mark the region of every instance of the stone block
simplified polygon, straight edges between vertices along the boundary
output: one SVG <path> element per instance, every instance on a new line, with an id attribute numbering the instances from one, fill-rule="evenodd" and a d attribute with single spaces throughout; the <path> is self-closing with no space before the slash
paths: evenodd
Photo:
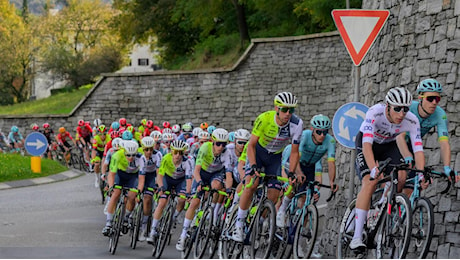
<path id="1" fill-rule="evenodd" d="M 436 258 L 440 259 L 444 259 L 449 258 L 450 244 L 448 243 L 444 244 L 439 245 L 437 252 L 437 254 Z"/>
<path id="2" fill-rule="evenodd" d="M 443 0 L 428 0 L 430 1 L 426 1 L 426 12 L 428 15 L 432 14 L 436 14 L 440 12 L 441 12 L 443 4 Z"/>
<path id="3" fill-rule="evenodd" d="M 445 213 L 445 222 L 448 223 L 458 223 L 459 221 L 459 217 L 460 211 L 450 211 Z"/>
<path id="4" fill-rule="evenodd" d="M 451 205 L 451 198 L 450 198 L 446 196 L 441 196 L 441 198 L 439 202 L 439 205 L 438 210 L 441 212 L 450 211 Z"/>
<path id="5" fill-rule="evenodd" d="M 446 234 L 446 242 L 456 244 L 458 244 L 460 240 L 460 233 L 448 232 Z"/>
<path id="6" fill-rule="evenodd" d="M 429 75 L 430 64 L 430 60 L 419 60 L 416 62 L 415 71 L 415 75 L 418 76 L 424 76 Z"/>
<path id="7" fill-rule="evenodd" d="M 457 246 L 451 246 L 449 254 L 449 258 L 452 259 L 456 259 L 460 258 L 460 246 L 458 246 L 460 243 L 459 241 L 456 242 Z"/>

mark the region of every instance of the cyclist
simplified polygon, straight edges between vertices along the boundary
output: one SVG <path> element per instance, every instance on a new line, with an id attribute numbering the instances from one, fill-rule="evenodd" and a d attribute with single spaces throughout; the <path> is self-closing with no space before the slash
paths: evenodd
<path id="1" fill-rule="evenodd" d="M 183 140 L 176 140 L 171 143 L 171 152 L 165 155 L 163 159 L 158 173 L 159 175 L 157 182 L 160 189 L 160 199 L 153 215 L 151 231 L 147 240 L 152 243 L 153 237 L 157 235 L 157 231 L 156 228 L 168 200 L 168 196 L 164 194 L 164 190 L 170 192 L 175 189 L 176 194 L 183 195 L 190 193 L 192 181 L 191 182 L 193 167 L 189 162 L 190 159 L 183 155 L 188 148 L 188 145 Z M 185 204 L 185 200 L 179 197 L 175 212 L 173 216 L 173 223 L 183 209 Z"/>
<path id="2" fill-rule="evenodd" d="M 5 149 L 8 144 L 7 139 L 3 132 L 2 132 L 0 128 L 0 152 L 4 152 Z"/>
<path id="3" fill-rule="evenodd" d="M 182 132 L 178 137 L 177 139 L 180 140 L 185 141 L 193 136 L 192 133 L 192 127 L 189 123 L 185 123 L 182 127 Z"/>
<path id="4" fill-rule="evenodd" d="M 31 127 L 33 132 L 39 132 L 39 128 L 38 124 L 35 123 L 31 125 L 33 126 Z"/>
<path id="5" fill-rule="evenodd" d="M 110 164 L 110 170 L 108 178 L 108 184 L 112 192 L 108 207 L 108 212 L 106 220 L 106 224 L 102 231 L 103 235 L 108 236 L 111 230 L 114 211 L 117 203 L 121 194 L 121 189 L 113 189 L 114 185 L 119 185 L 126 188 L 136 188 L 136 182 L 137 184 L 137 188 L 141 193 L 144 186 L 145 176 L 142 170 L 144 168 L 143 161 L 140 154 L 137 152 L 139 147 L 137 142 L 133 140 L 123 141 L 123 148 L 113 154 Z M 129 191 L 126 206 L 126 210 L 123 222 L 123 228 L 122 232 L 126 234 L 127 232 L 131 213 L 135 205 L 135 198 L 137 194 L 135 192 Z"/>
<path id="6" fill-rule="evenodd" d="M 207 131 L 208 125 L 208 123 L 206 122 L 204 122 L 200 124 L 200 126 L 201 130 L 206 131 Z"/>
<path id="7" fill-rule="evenodd" d="M 207 142 L 202 145 L 199 150 L 193 174 L 192 194 L 198 193 L 200 196 L 202 186 L 208 185 L 212 188 L 221 190 L 223 188 L 224 176 L 224 172 L 226 177 L 225 186 L 226 192 L 230 193 L 232 185 L 232 174 L 230 153 L 225 148 L 228 142 L 228 133 L 225 129 L 219 128 L 212 133 L 212 142 Z M 199 197 L 192 199 L 185 215 L 182 232 L 175 248 L 180 251 L 184 251 L 184 245 L 187 231 L 190 226 L 196 210 L 200 203 Z M 217 218 L 220 203 L 216 204 L 219 196 L 215 196 L 212 201 L 212 205 L 214 208 L 214 218 Z"/>
<path id="8" fill-rule="evenodd" d="M 193 143 L 200 141 L 199 140 L 199 133 L 203 131 L 201 128 L 197 127 L 195 128 L 194 128 L 192 132 L 192 136 L 190 138 L 186 139 L 187 145 L 188 143 L 190 147 Z"/>
<path id="9" fill-rule="evenodd" d="M 43 125 L 43 129 L 41 132 L 46 138 L 48 142 L 48 147 L 46 153 L 48 157 L 48 159 L 52 159 L 51 151 L 50 147 L 51 149 L 53 142 L 54 132 L 50 126 L 50 124 L 48 123 L 44 123 Z"/>
<path id="10" fill-rule="evenodd" d="M 94 124 L 93 129 L 94 132 L 97 132 L 97 128 L 101 125 L 103 124 L 101 119 L 98 118 L 94 120 L 93 123 Z M 88 124 L 89 126 L 89 123 Z"/>
<path id="11" fill-rule="evenodd" d="M 152 134 L 151 132 L 150 137 L 152 137 L 154 139 L 155 143 L 154 148 L 156 151 L 160 151 L 161 147 L 161 141 L 162 135 L 160 131 L 154 130 L 156 131 L 152 131 Z"/>
<path id="12" fill-rule="evenodd" d="M 436 126 L 441 152 L 441 157 L 444 167 L 444 173 L 449 176 L 449 175 L 452 170 L 450 166 L 451 158 L 451 150 L 448 137 L 448 120 L 445 112 L 439 105 L 443 89 L 440 83 L 434 79 L 426 79 L 421 81 L 417 87 L 418 101 L 412 101 L 410 107 L 410 111 L 417 116 L 420 123 L 422 139 L 429 131 L 429 130 Z M 400 150 L 404 157 L 412 157 L 411 145 L 408 150 Z M 406 137 L 406 133 L 402 133 L 398 137 L 398 142 L 405 141 L 409 141 Z M 460 180 L 460 176 L 457 176 L 457 181 Z M 412 188 L 411 186 L 406 184 L 406 187 Z"/>
<path id="13" fill-rule="evenodd" d="M 13 126 L 11 127 L 11 131 L 8 135 L 8 141 L 10 149 L 15 149 L 13 150 L 18 151 L 23 147 L 24 143 L 24 139 L 21 133 L 20 134 L 19 129 L 17 126 Z"/>
<path id="14" fill-rule="evenodd" d="M 201 131 L 198 135 L 199 139 L 199 141 L 192 144 L 190 150 L 190 155 L 196 158 L 200 147 L 203 144 L 206 142 L 210 141 L 210 137 L 209 133 L 205 131 Z"/>
<path id="15" fill-rule="evenodd" d="M 412 100 L 411 94 L 407 89 L 400 87 L 395 87 L 388 91 L 385 98 L 385 103 L 379 103 L 373 106 L 367 111 L 365 119 L 361 125 L 360 130 L 356 137 L 357 158 L 356 159 L 358 175 L 362 181 L 361 189 L 357 197 L 356 205 L 355 232 L 352 240 L 349 245 L 352 250 L 366 248 L 366 246 L 362 241 L 362 234 L 367 215 L 370 205 L 372 194 L 376 189 L 377 180 L 373 180 L 379 176 L 379 171 L 377 161 L 382 161 L 390 157 L 392 164 L 399 164 L 403 158 L 398 147 L 396 140 L 397 135 L 404 132 L 409 132 L 417 169 L 423 169 L 425 164 L 423 149 L 420 131 L 420 125 L 416 116 L 408 110 Z M 406 171 L 398 171 L 398 192 L 400 192 L 404 186 L 407 175 Z M 406 162 L 413 158 L 404 158 Z M 401 146 L 407 145 L 404 141 Z M 388 173 L 392 169 L 387 169 Z"/>
<path id="16" fill-rule="evenodd" d="M 143 135 L 144 132 L 147 124 L 147 118 L 146 120 L 145 118 L 141 120 L 141 124 L 138 127 L 138 131 Z M 152 124 L 153 126 L 153 121 Z"/>
<path id="17" fill-rule="evenodd" d="M 106 186 L 107 184 L 107 171 L 110 164 L 111 158 L 114 153 L 121 149 L 122 145 L 122 139 L 120 138 L 116 138 L 112 140 L 112 148 L 108 150 L 102 165 L 101 170 L 102 174 L 101 176 L 101 180 L 106 182 Z M 107 214 L 107 210 L 109 203 L 110 199 L 110 195 L 108 193 L 107 198 L 105 204 L 104 210 L 104 214 L 108 215 Z"/>
<path id="18" fill-rule="evenodd" d="M 170 152 L 170 145 L 174 138 L 172 134 L 173 133 L 163 133 L 162 136 L 162 141 L 160 151 L 161 152 L 163 156 Z M 170 128 L 166 128 L 162 130 L 169 129 Z"/>
<path id="19" fill-rule="evenodd" d="M 75 141 L 70 134 L 64 127 L 61 127 L 59 128 L 59 132 L 56 136 L 56 141 L 58 144 L 61 150 L 64 154 L 64 157 L 66 161 L 67 166 L 68 166 L 70 158 L 70 149 L 72 146 L 69 142 L 68 138 L 69 139 L 74 143 L 75 146 Z"/>
<path id="20" fill-rule="evenodd" d="M 335 188 L 330 192 L 334 192 L 338 190 L 338 186 L 334 185 L 336 173 L 335 160 L 336 141 L 328 132 L 331 127 L 331 121 L 326 115 L 319 114 L 312 117 L 310 121 L 311 128 L 302 132 L 301 142 L 299 147 L 300 157 L 299 163 L 300 167 L 300 171 L 297 171 L 297 175 L 301 177 L 302 180 L 307 180 L 298 188 L 297 192 L 301 192 L 305 190 L 308 182 L 315 180 L 322 184 L 322 165 L 321 158 L 327 153 L 329 180 L 330 185 Z M 279 227 L 285 227 L 285 211 L 291 200 L 294 195 L 292 192 L 289 196 L 284 196 L 276 217 L 276 225 Z M 283 165 L 288 163 L 291 150 L 291 146 L 287 146 L 283 152 Z M 320 186 L 315 187 L 314 199 L 315 203 L 319 198 L 319 192 Z"/>
<path id="21" fill-rule="evenodd" d="M 90 147 L 91 143 L 92 133 L 92 129 L 90 125 L 86 124 L 84 120 L 79 120 L 78 125 L 76 129 L 76 139 L 75 137 L 76 142 L 81 144 L 84 151 L 86 161 L 89 162 L 89 151 L 88 147 Z"/>
<path id="22" fill-rule="evenodd" d="M 150 135 L 154 130 L 155 132 L 154 128 L 154 124 L 152 120 L 148 120 L 146 123 L 145 128 L 143 132 L 143 137 L 147 136 L 151 136 Z"/>
<path id="23" fill-rule="evenodd" d="M 289 142 L 293 143 L 290 158 L 290 162 L 289 176 L 293 177 L 299 158 L 299 146 L 301 138 L 303 122 L 300 118 L 293 114 L 298 102 L 296 98 L 291 92 L 281 92 L 276 95 L 274 99 L 274 106 L 275 110 L 265 112 L 259 115 L 255 121 L 251 136 L 247 148 L 247 154 L 250 167 L 247 171 L 245 178 L 245 183 L 249 183 L 254 174 L 258 174 L 261 168 L 264 167 L 266 175 L 271 176 L 276 176 L 280 174 L 282 152 Z M 244 224 L 253 195 L 259 183 L 257 178 L 251 188 L 245 188 L 240 198 L 236 224 L 232 236 L 234 241 L 241 242 L 244 240 Z M 275 205 L 282 185 L 275 178 L 268 181 L 268 191 L 267 196 Z"/>
<path id="24" fill-rule="evenodd" d="M 92 157 L 91 163 L 93 164 L 94 162 L 95 182 L 95 188 L 99 187 L 99 183 L 100 177 L 101 167 L 100 163 L 104 156 L 104 152 L 105 146 L 110 139 L 110 138 L 106 132 L 107 132 L 105 125 L 100 125 L 95 132 L 96 134 L 93 139 L 93 147 L 92 154 L 91 159 Z"/>
<path id="25" fill-rule="evenodd" d="M 238 204 L 239 200 L 238 192 L 240 192 L 243 184 L 241 181 L 245 176 L 240 174 L 239 165 L 240 157 L 243 155 L 244 159 L 240 159 L 246 161 L 246 154 L 242 154 L 250 138 L 251 134 L 248 130 L 244 129 L 239 129 L 234 132 L 234 142 L 228 145 L 227 144 L 227 148 L 230 152 L 232 159 L 233 179 L 233 183 L 232 187 L 236 188 L 236 190 L 232 204 L 232 206 Z"/>
<path id="26" fill-rule="evenodd" d="M 147 136 L 141 139 L 141 145 L 144 153 L 141 158 L 144 162 L 144 167 L 143 171 L 145 174 L 144 195 L 143 206 L 143 216 L 141 229 L 139 235 L 139 241 L 145 241 L 146 237 L 145 231 L 147 230 L 147 225 L 148 219 L 151 214 L 152 210 L 152 202 L 153 192 L 147 189 L 155 187 L 155 180 L 157 175 L 158 169 L 162 160 L 162 156 L 160 152 L 154 150 L 155 141 L 151 136 Z"/>
<path id="27" fill-rule="evenodd" d="M 208 127 L 207 130 L 210 135 L 211 135 L 216 128 L 214 125 L 212 125 Z"/>

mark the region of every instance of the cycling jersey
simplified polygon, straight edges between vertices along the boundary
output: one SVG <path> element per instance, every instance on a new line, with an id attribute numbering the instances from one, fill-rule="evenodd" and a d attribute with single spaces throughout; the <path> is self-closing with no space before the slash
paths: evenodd
<path id="1" fill-rule="evenodd" d="M 16 133 L 10 132 L 8 136 L 8 139 L 9 143 L 16 143 L 22 140 L 23 140 L 23 138 L 22 134 L 18 132 Z"/>
<path id="2" fill-rule="evenodd" d="M 183 156 L 182 161 L 179 165 L 179 166 L 176 167 L 173 162 L 173 157 L 171 153 L 167 153 L 162 159 L 158 174 L 162 176 L 167 175 L 175 179 L 185 178 L 190 179 L 192 178 L 193 169 L 192 169 L 191 165 L 188 160 L 190 160 L 185 156 Z"/>
<path id="3" fill-rule="evenodd" d="M 307 166 L 315 164 L 315 173 L 322 173 L 322 166 L 321 159 L 327 151 L 327 160 L 335 163 L 335 155 L 336 143 L 335 139 L 331 135 L 327 134 L 325 138 L 321 144 L 315 144 L 313 140 L 312 130 L 304 130 L 302 134 L 301 142 L 299 147 L 300 157 L 300 164 L 303 164 Z"/>
<path id="4" fill-rule="evenodd" d="M 420 131 L 420 125 L 416 116 L 411 112 L 407 113 L 401 124 L 393 124 L 388 121 L 386 115 L 387 105 L 380 103 L 373 106 L 367 111 L 365 119 L 361 125 L 360 130 L 363 134 L 362 143 L 374 143 L 383 144 L 395 141 L 397 135 L 403 132 L 409 132 L 409 134 L 412 146 L 414 152 L 423 151 L 423 149 Z"/>
<path id="5" fill-rule="evenodd" d="M 76 136 L 76 140 L 78 141 L 80 137 L 84 138 L 84 139 L 92 135 L 92 130 L 90 126 L 86 124 L 82 127 L 78 126 L 76 130 L 77 134 Z"/>
<path id="6" fill-rule="evenodd" d="M 143 156 L 141 157 L 144 162 L 144 169 L 143 171 L 147 174 L 157 173 L 156 172 L 156 171 L 160 166 L 160 164 L 162 160 L 162 156 L 160 152 L 154 150 L 151 156 L 148 160 L 145 155 L 141 155 Z"/>
<path id="7" fill-rule="evenodd" d="M 242 182 L 241 181 L 240 175 L 238 171 L 238 165 L 239 159 L 236 154 L 235 151 L 235 144 L 233 143 L 228 145 L 227 144 L 226 148 L 229 152 L 231 161 L 231 165 L 233 177 L 233 180 L 237 182 L 238 183 Z"/>
<path id="8" fill-rule="evenodd" d="M 303 124 L 302 120 L 294 114 L 291 116 L 290 120 L 287 124 L 283 126 L 279 126 L 276 122 L 276 111 L 268 111 L 259 115 L 255 121 L 253 131 L 252 129 L 252 134 L 259 137 L 258 143 L 270 153 L 281 153 L 283 150 L 289 143 L 292 138 L 292 144 L 300 144 L 301 137 Z"/>
<path id="9" fill-rule="evenodd" d="M 413 101 L 410 107 L 410 111 L 418 118 L 420 125 L 422 138 L 432 127 L 437 126 L 438 140 L 448 140 L 448 122 L 447 118 L 446 113 L 441 107 L 437 106 L 434 113 L 426 118 L 421 117 L 418 111 L 419 101 Z"/>
<path id="10" fill-rule="evenodd" d="M 45 134 L 46 139 L 48 140 L 48 144 L 51 144 L 52 140 L 51 136 L 55 133 L 54 132 L 51 128 L 48 128 L 48 131 L 44 130 L 40 130 L 40 131 L 44 136 Z"/>
<path id="11" fill-rule="evenodd" d="M 96 149 L 102 152 L 104 152 L 105 146 L 110 140 L 110 137 L 107 133 L 105 136 L 105 140 L 102 140 L 101 136 L 100 135 L 96 135 L 93 139 L 93 149 Z"/>
<path id="12" fill-rule="evenodd" d="M 220 172 L 224 167 L 226 172 L 232 172 L 230 153 L 229 153 L 228 149 L 224 149 L 224 150 L 219 156 L 215 157 L 212 150 L 213 144 L 212 142 L 207 142 L 202 144 L 198 152 L 196 161 L 196 165 L 200 165 L 204 171 L 211 173 L 215 173 Z"/>
<path id="13" fill-rule="evenodd" d="M 145 172 L 143 171 L 144 167 L 144 162 L 141 158 L 141 154 L 138 153 L 134 158 L 135 159 L 131 162 L 128 161 L 124 153 L 124 149 L 121 149 L 113 154 L 111 159 L 110 166 L 110 171 L 113 172 L 117 173 L 121 172 L 131 174 L 139 173 L 141 175 L 145 175 Z"/>
<path id="14" fill-rule="evenodd" d="M 58 133 L 57 135 L 57 139 L 59 144 L 65 144 L 63 143 L 67 142 L 67 138 L 71 139 L 69 140 L 73 140 L 73 139 L 70 134 L 70 133 L 66 131 L 66 132 L 62 134 L 63 133 Z"/>

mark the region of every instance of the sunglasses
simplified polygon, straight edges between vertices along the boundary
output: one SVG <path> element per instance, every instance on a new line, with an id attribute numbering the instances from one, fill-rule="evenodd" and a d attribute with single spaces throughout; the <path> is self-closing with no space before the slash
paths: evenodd
<path id="1" fill-rule="evenodd" d="M 134 154 L 126 154 L 124 155 L 128 158 L 134 157 L 136 155 Z"/>
<path id="2" fill-rule="evenodd" d="M 319 129 L 315 130 L 316 134 L 319 135 L 327 135 L 328 134 L 328 130 L 317 130 Z"/>
<path id="3" fill-rule="evenodd" d="M 393 107 L 393 110 L 398 113 L 402 110 L 405 112 L 403 113 L 407 113 L 409 111 L 409 107 L 405 106 L 400 106 L 398 107 Z"/>
<path id="4" fill-rule="evenodd" d="M 172 154 L 175 155 L 179 154 L 182 155 L 183 155 L 183 151 L 173 150 L 172 149 Z"/>
<path id="5" fill-rule="evenodd" d="M 290 114 L 293 114 L 295 110 L 295 108 L 290 107 L 292 108 L 284 107 L 279 107 L 279 110 L 284 113 L 288 112 L 288 110 Z"/>
<path id="6" fill-rule="evenodd" d="M 207 141 L 199 141 L 200 144 L 203 144 Z"/>
<path id="7" fill-rule="evenodd" d="M 149 151 L 153 151 L 153 148 L 144 148 L 143 150 L 147 152 Z"/>
<path id="8" fill-rule="evenodd" d="M 215 142 L 215 145 L 219 147 L 219 146 L 226 147 L 227 143 L 228 142 Z"/>
<path id="9" fill-rule="evenodd" d="M 164 144 L 169 144 L 171 142 L 169 141 L 163 141 Z"/>
<path id="10" fill-rule="evenodd" d="M 439 103 L 441 99 L 441 97 L 439 96 L 422 96 L 425 97 L 428 102 L 433 103 L 431 102 L 436 101 L 436 103 Z"/>
<path id="11" fill-rule="evenodd" d="M 237 141 L 235 142 L 239 145 L 244 145 L 248 142 L 244 141 Z"/>

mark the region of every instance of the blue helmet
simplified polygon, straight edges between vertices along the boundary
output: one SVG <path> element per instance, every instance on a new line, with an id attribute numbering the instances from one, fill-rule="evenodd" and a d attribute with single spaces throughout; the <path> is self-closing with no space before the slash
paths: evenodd
<path id="1" fill-rule="evenodd" d="M 310 122 L 313 128 L 320 129 L 330 129 L 331 127 L 331 123 L 330 119 L 326 116 L 321 114 L 320 114 L 313 116 L 313 117 Z"/>
<path id="2" fill-rule="evenodd" d="M 19 128 L 16 126 L 12 126 L 11 128 L 11 132 L 15 133 L 19 131 Z"/>
<path id="3" fill-rule="evenodd" d="M 422 81 L 421 81 L 417 87 L 417 92 L 418 94 L 426 92 L 435 92 L 442 93 L 442 89 L 443 90 L 441 85 L 437 80 L 428 78 L 430 79 L 425 79 Z"/>
<path id="4" fill-rule="evenodd" d="M 235 132 L 230 132 L 229 135 L 228 140 L 229 138 L 229 142 L 234 142 L 235 140 Z"/>
<path id="5" fill-rule="evenodd" d="M 209 134 L 210 134 L 214 133 L 212 132 L 217 128 L 213 125 L 209 126 L 208 126 L 207 130 Z"/>
<path id="6" fill-rule="evenodd" d="M 133 134 L 129 131 L 124 131 L 122 135 L 122 139 L 125 140 L 132 140 L 133 138 Z"/>
<path id="7" fill-rule="evenodd" d="M 111 126 L 113 130 L 119 130 L 120 124 L 119 123 L 115 121 L 115 122 L 112 123 Z"/>

